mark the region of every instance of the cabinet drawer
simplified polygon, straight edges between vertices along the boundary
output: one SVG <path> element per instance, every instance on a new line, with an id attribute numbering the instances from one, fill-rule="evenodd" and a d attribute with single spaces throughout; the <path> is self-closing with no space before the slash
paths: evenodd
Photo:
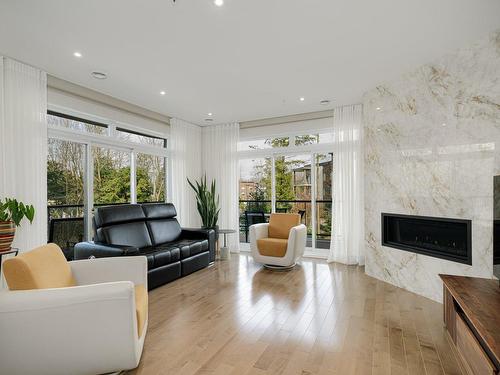
<path id="1" fill-rule="evenodd" d="M 493 374 L 497 374 L 496 368 L 491 361 L 482 348 L 480 344 L 466 323 L 460 315 L 457 313 L 455 318 L 456 324 L 456 344 L 457 348 L 467 365 L 469 373 L 474 375 Z"/>

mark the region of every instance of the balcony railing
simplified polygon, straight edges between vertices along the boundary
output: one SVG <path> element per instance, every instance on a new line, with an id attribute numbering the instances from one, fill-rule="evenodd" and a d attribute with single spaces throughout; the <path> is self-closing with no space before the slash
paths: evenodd
<path id="1" fill-rule="evenodd" d="M 329 248 L 330 244 L 331 226 L 332 200 L 316 200 L 316 246 L 312 245 L 312 206 L 310 200 L 276 200 L 275 212 L 282 213 L 297 213 L 301 215 L 301 222 L 306 225 L 308 233 L 307 242 L 307 247 L 325 248 Z M 239 200 L 239 210 L 240 242 L 248 242 L 248 228 L 251 223 L 247 223 L 245 212 L 263 212 L 265 217 L 268 218 L 272 210 L 272 200 Z"/>
<path id="2" fill-rule="evenodd" d="M 84 204 L 64 204 L 60 205 L 47 205 L 48 219 L 48 241 L 59 245 L 68 259 L 72 259 L 73 255 L 73 249 L 75 244 L 84 240 L 85 236 L 84 219 Z M 123 204 L 125 203 L 108 203 L 104 204 L 95 204 L 94 207 L 106 206 Z M 139 202 L 142 203 L 162 203 L 160 202 Z"/>
<path id="3" fill-rule="evenodd" d="M 64 204 L 62 205 L 48 205 L 48 234 L 49 242 L 55 242 L 61 247 L 69 259 L 72 257 L 73 248 L 75 244 L 84 240 L 84 204 Z M 316 246 L 312 246 L 312 208 L 310 200 L 277 200 L 275 212 L 291 212 L 301 214 L 301 222 L 307 226 L 308 235 L 307 238 L 307 247 L 329 248 L 330 244 L 330 235 L 332 204 L 332 200 L 316 200 Z M 272 200 L 240 200 L 239 204 L 240 216 L 239 220 L 240 232 L 240 242 L 248 242 L 248 223 L 246 222 L 245 211 L 256 212 L 262 212 L 267 221 L 271 211 Z M 94 207 L 122 204 L 124 203 L 109 203 L 107 204 L 95 204 Z M 148 202 L 151 203 L 161 203 L 159 202 Z"/>

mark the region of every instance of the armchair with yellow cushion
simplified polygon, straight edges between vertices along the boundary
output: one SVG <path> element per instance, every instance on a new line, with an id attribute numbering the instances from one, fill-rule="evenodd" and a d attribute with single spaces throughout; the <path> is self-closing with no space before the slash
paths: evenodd
<path id="1" fill-rule="evenodd" d="M 54 244 L 48 244 L 5 261 L 2 267 L 9 289 L 0 292 L 0 374 L 53 374 L 100 374 L 136 368 L 141 356 L 148 323 L 147 262 L 146 257 L 118 257 L 83 260 L 67 262 L 60 248 Z"/>
<path id="2" fill-rule="evenodd" d="M 297 261 L 303 254 L 305 249 L 307 232 L 306 226 L 300 223 L 300 214 L 275 213 L 270 216 L 269 223 L 254 224 L 250 228 L 250 242 L 251 254 L 256 262 L 264 264 L 265 267 L 275 269 L 288 269 L 294 267 Z"/>

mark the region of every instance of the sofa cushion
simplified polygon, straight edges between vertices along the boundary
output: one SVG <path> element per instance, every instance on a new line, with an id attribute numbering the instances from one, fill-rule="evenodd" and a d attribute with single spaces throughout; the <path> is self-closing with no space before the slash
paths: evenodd
<path id="1" fill-rule="evenodd" d="M 286 254 L 288 243 L 288 239 L 270 238 L 263 238 L 257 240 L 257 247 L 260 254 L 264 256 L 278 257 L 282 257 Z"/>
<path id="2" fill-rule="evenodd" d="M 135 286 L 135 301 L 136 309 L 137 323 L 138 337 L 141 337 L 148 314 L 148 293 L 144 285 L 140 284 Z"/>
<path id="3" fill-rule="evenodd" d="M 181 240 L 171 243 L 180 249 L 181 259 L 185 259 L 200 253 L 208 250 L 208 240 Z"/>
<path id="4" fill-rule="evenodd" d="M 166 247 L 155 247 L 154 257 L 155 261 L 154 264 L 155 268 L 158 267 L 179 261 L 180 259 L 180 249 L 177 247 L 173 247 L 169 245 Z"/>
<path id="5" fill-rule="evenodd" d="M 97 228 L 114 224 L 123 223 L 133 221 L 144 220 L 146 216 L 145 215 L 141 205 L 137 204 L 127 204 L 125 205 L 119 205 L 99 207 L 95 209 L 94 216 L 94 221 Z"/>
<path id="6" fill-rule="evenodd" d="M 24 253 L 20 254 L 16 257 L 7 259 L 3 264 L 4 275 L 10 290 L 19 290 L 38 289 L 68 287 L 76 285 L 71 269 L 64 255 L 59 247 L 55 244 L 48 244 Z"/>
<path id="7" fill-rule="evenodd" d="M 152 245 L 148 230 L 144 222 L 133 222 L 129 223 L 124 223 L 101 228 L 100 233 L 103 238 L 105 243 L 117 245 L 123 245 L 134 246 L 140 248 L 152 246 Z"/>
<path id="8" fill-rule="evenodd" d="M 173 218 L 177 216 L 175 206 L 171 203 L 148 203 L 142 205 L 143 210 L 145 215 L 148 219 Z"/>
<path id="9" fill-rule="evenodd" d="M 275 214 L 271 214 L 269 222 L 268 237 L 273 238 L 288 239 L 291 228 L 300 224 L 300 214 L 277 213 L 273 213 Z"/>
<path id="10" fill-rule="evenodd" d="M 152 269 L 176 262 L 180 260 L 180 249 L 170 244 L 165 244 L 164 246 L 152 247 L 141 249 L 140 254 L 146 256 L 148 263 L 148 269 Z"/>
<path id="11" fill-rule="evenodd" d="M 178 222 L 175 218 L 171 219 L 149 220 L 148 219 L 147 224 L 151 235 L 152 243 L 155 246 L 165 243 L 171 242 L 176 240 L 180 235 L 182 230 Z"/>

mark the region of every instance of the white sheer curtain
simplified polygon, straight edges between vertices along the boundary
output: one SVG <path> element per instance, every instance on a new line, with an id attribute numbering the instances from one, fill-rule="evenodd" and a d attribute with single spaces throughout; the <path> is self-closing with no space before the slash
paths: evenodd
<path id="1" fill-rule="evenodd" d="M 201 140 L 201 127 L 179 119 L 174 118 L 170 120 L 170 129 L 169 148 L 171 151 L 171 178 L 172 184 L 170 197 L 177 210 L 179 222 L 185 227 L 198 227 L 202 224 L 197 210 L 196 199 L 193 191 L 186 181 L 188 177 L 191 181 L 198 180 L 201 176 L 201 151 L 202 147 Z"/>
<path id="2" fill-rule="evenodd" d="M 328 262 L 337 262 L 347 264 L 364 264 L 364 188 L 363 179 L 364 175 L 363 162 L 363 146 L 362 105 L 353 105 L 336 108 L 333 115 L 334 138 L 333 161 L 334 165 L 332 194 L 333 200 L 332 227 L 332 237 Z"/>
<path id="3" fill-rule="evenodd" d="M 12 197 L 29 204 L 33 204 L 35 208 L 35 218 L 32 226 L 26 221 L 22 221 L 22 226 L 18 229 L 13 246 L 18 248 L 22 251 L 26 251 L 47 242 L 47 127 L 46 123 L 47 101 L 47 84 L 46 73 L 22 63 L 0 56 L 0 198 Z"/>
<path id="4" fill-rule="evenodd" d="M 202 131 L 203 147 L 203 169 L 209 181 L 215 178 L 218 194 L 219 192 L 221 211 L 219 217 L 219 229 L 233 229 L 238 231 L 238 168 L 237 145 L 239 138 L 239 123 L 230 123 L 232 124 L 217 125 L 204 127 Z M 239 241 L 238 232 L 227 236 L 228 244 L 232 252 L 239 251 Z"/>

